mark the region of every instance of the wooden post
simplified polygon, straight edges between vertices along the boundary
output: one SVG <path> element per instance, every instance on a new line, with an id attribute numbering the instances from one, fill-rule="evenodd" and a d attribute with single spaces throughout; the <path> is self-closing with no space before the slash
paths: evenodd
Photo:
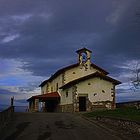
<path id="1" fill-rule="evenodd" d="M 14 104 L 14 97 L 15 96 L 11 97 L 11 106 L 15 105 Z"/>
<path id="2" fill-rule="evenodd" d="M 38 112 L 39 110 L 39 99 L 35 99 L 34 107 L 34 111 Z"/>

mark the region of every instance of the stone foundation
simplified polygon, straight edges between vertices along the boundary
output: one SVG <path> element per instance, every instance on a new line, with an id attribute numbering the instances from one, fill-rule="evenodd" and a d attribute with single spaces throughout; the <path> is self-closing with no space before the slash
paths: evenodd
<path id="1" fill-rule="evenodd" d="M 88 99 L 87 97 L 86 106 L 86 111 L 88 112 L 98 110 L 110 110 L 115 109 L 114 106 L 114 104 L 110 101 L 105 101 L 97 102 L 93 102 L 93 103 L 88 100 Z M 79 104 L 77 99 L 77 102 L 73 104 L 59 105 L 56 112 L 79 112 Z"/>
<path id="2" fill-rule="evenodd" d="M 88 101 L 87 102 L 86 107 L 86 111 L 89 112 L 89 111 L 102 110 L 109 110 L 114 109 L 114 105 L 113 107 L 112 102 L 103 101 L 101 102 L 96 102 L 92 103 Z M 75 104 L 71 104 L 61 105 L 59 107 L 59 112 L 79 112 L 79 103 Z"/>
<path id="3" fill-rule="evenodd" d="M 60 108 L 61 112 L 74 112 L 74 105 L 72 104 L 67 104 L 65 105 L 60 105 Z"/>
<path id="4" fill-rule="evenodd" d="M 115 109 L 115 107 L 114 103 L 110 101 L 90 102 L 90 101 L 87 96 L 86 101 L 86 111 L 88 112 L 98 110 L 106 110 Z M 59 105 L 59 103 L 56 109 L 55 112 L 79 112 L 79 98 L 77 98 L 73 104 Z M 34 112 L 38 111 L 38 103 L 39 101 L 38 100 L 30 102 L 29 110 L 30 112 Z M 44 112 L 47 112 L 45 105 L 43 109 L 42 107 L 42 111 Z"/>
<path id="5" fill-rule="evenodd" d="M 88 99 L 87 97 L 86 106 L 86 111 L 88 112 L 98 110 L 111 110 L 115 109 L 115 105 L 110 101 L 105 101 L 97 102 L 93 102 L 93 103 L 88 100 Z M 79 104 L 77 101 L 77 104 L 74 104 L 74 112 L 79 112 Z"/>
<path id="6" fill-rule="evenodd" d="M 109 101 L 102 101 L 98 102 L 93 102 L 91 106 L 91 111 L 98 110 L 104 110 L 105 109 L 110 110 L 115 109 L 115 104 L 113 102 Z"/>

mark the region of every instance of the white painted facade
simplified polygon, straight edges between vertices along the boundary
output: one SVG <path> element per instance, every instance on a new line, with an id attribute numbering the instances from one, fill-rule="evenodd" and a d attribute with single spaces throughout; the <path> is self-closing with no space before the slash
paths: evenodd
<path id="1" fill-rule="evenodd" d="M 87 95 L 87 96 L 91 103 L 92 102 L 96 102 L 109 101 L 113 101 L 114 91 L 114 84 L 108 81 L 104 80 L 100 78 L 91 78 L 93 79 L 89 79 L 85 81 L 80 82 L 77 84 L 74 85 L 77 87 L 76 95 L 77 94 L 76 96 L 78 97 L 79 96 L 83 96 Z M 71 98 L 73 97 L 71 93 L 73 92 L 73 86 L 71 87 L 61 91 L 61 96 L 62 100 L 61 104 L 71 104 L 73 99 Z M 68 96 L 66 96 L 66 92 L 68 92 Z"/>
<path id="2" fill-rule="evenodd" d="M 85 71 L 85 68 L 79 65 L 79 66 L 73 68 L 66 71 L 59 75 L 54 79 L 50 82 L 46 83 L 42 88 L 41 86 L 41 93 L 43 94 L 48 92 L 48 93 L 57 91 L 57 84 L 58 82 L 58 87 L 60 87 L 69 82 L 79 78 L 82 77 L 86 76 L 87 75 L 91 74 L 98 71 L 99 73 L 100 71 L 92 67 L 91 67 Z M 65 81 L 63 81 L 63 76 L 65 77 Z"/>

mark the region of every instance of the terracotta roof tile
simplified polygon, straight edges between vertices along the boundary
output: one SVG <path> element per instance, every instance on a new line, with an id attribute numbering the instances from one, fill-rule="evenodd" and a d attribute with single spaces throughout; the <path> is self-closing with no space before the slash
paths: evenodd
<path id="1" fill-rule="evenodd" d="M 48 93 L 40 95 L 37 95 L 33 96 L 26 101 L 29 101 L 35 99 L 41 99 L 54 98 L 59 98 L 60 96 L 58 92 L 51 92 L 53 93 Z"/>

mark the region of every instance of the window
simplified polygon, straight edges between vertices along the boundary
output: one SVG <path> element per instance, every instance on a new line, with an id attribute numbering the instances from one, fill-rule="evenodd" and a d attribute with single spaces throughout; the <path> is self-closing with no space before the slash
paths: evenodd
<path id="1" fill-rule="evenodd" d="M 94 93 L 94 96 L 98 95 L 96 94 L 98 93 Z"/>
<path id="2" fill-rule="evenodd" d="M 68 97 L 68 91 L 66 91 L 66 97 Z"/>
<path id="3" fill-rule="evenodd" d="M 46 87 L 46 94 L 48 91 L 48 84 Z"/>
<path id="4" fill-rule="evenodd" d="M 88 85 L 91 85 L 91 83 L 88 83 Z"/>
<path id="5" fill-rule="evenodd" d="M 51 87 L 51 92 L 53 92 L 53 87 Z"/>
<path id="6" fill-rule="evenodd" d="M 87 60 L 87 56 L 86 52 L 82 52 L 84 53 L 81 53 L 82 58 L 82 62 L 86 62 Z"/>
<path id="7" fill-rule="evenodd" d="M 103 93 L 106 93 L 104 92 L 106 91 L 102 90 Z"/>
<path id="8" fill-rule="evenodd" d="M 56 83 L 56 90 L 58 90 L 58 83 Z"/>

